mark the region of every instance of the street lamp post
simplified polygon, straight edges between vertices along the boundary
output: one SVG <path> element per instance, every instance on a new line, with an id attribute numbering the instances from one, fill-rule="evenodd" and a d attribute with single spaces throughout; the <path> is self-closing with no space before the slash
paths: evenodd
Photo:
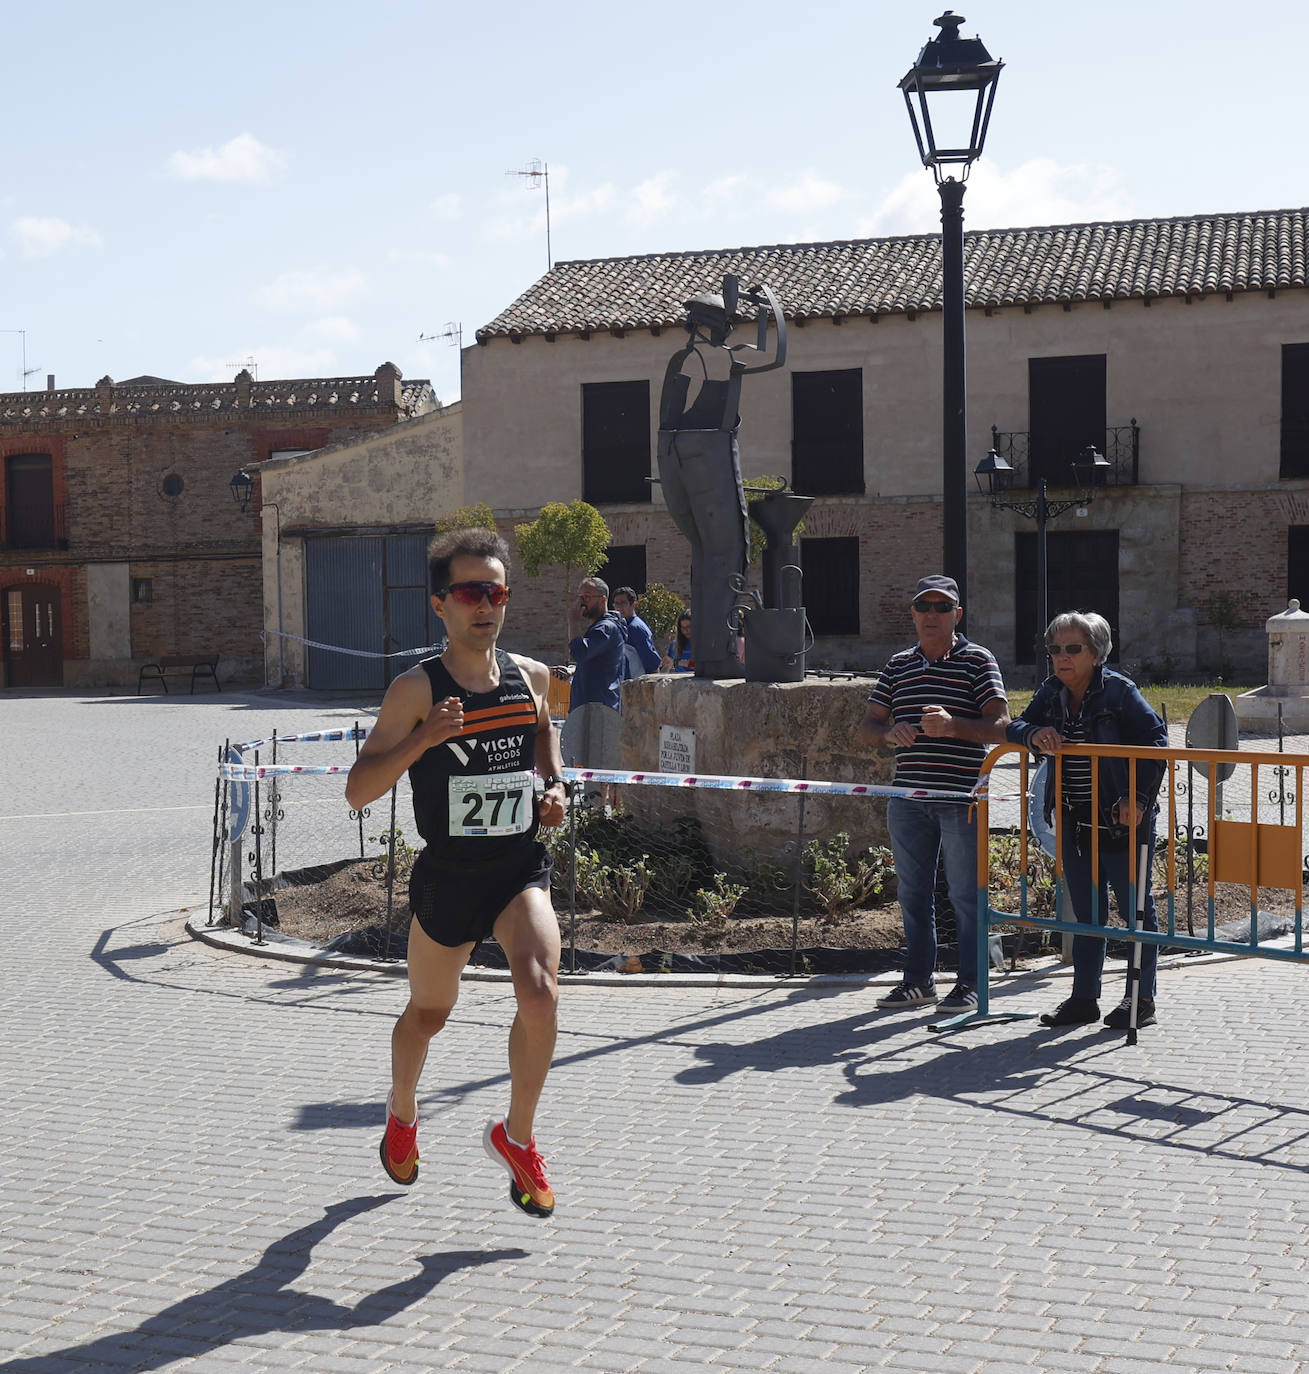
<path id="1" fill-rule="evenodd" d="M 965 17 L 947 11 L 934 21 L 941 34 L 924 45 L 915 63 L 900 82 L 922 164 L 933 172 L 941 200 L 942 242 L 943 380 L 942 492 L 943 496 L 943 571 L 958 583 L 962 603 L 967 607 L 967 470 L 965 308 L 963 252 L 963 195 L 969 170 L 982 153 L 1002 61 L 993 60 L 980 39 L 964 39 L 958 34 Z M 941 175 L 942 166 L 960 166 L 960 179 Z M 938 132 L 955 136 L 938 139 Z"/>
<path id="2" fill-rule="evenodd" d="M 275 513 L 275 558 L 278 637 L 278 688 L 285 685 L 282 580 L 280 533 L 280 509 L 276 502 L 261 501 L 260 514 L 266 509 L 272 509 Z M 232 477 L 229 484 L 232 494 L 242 513 L 246 511 L 250 501 L 253 487 L 253 479 L 248 472 L 241 470 Z"/>
<path id="3" fill-rule="evenodd" d="M 1047 542 L 1046 523 L 1070 509 L 1085 507 L 1093 501 L 1093 489 L 1112 465 L 1090 444 L 1072 461 L 1072 472 L 1079 491 L 1075 498 L 1051 501 L 1048 497 L 1046 480 L 1042 477 L 1037 484 L 1035 499 L 1004 500 L 999 493 L 1005 491 L 1014 468 L 992 448 L 976 467 L 975 476 L 980 492 L 989 497 L 992 509 L 1013 511 L 1036 522 L 1037 544 L 1037 601 L 1034 646 L 1035 681 L 1038 687 L 1046 676 L 1045 628 L 1048 622 Z"/>

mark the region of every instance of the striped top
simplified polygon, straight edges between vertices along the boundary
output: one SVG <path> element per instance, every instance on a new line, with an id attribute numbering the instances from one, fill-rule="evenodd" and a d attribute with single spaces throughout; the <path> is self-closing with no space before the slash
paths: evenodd
<path id="1" fill-rule="evenodd" d="M 1065 808 L 1084 810 L 1089 814 L 1092 798 L 1091 758 L 1087 756 L 1064 755 L 1061 766 L 1062 788 L 1062 802 Z M 1064 723 L 1062 733 L 1066 743 L 1072 745 L 1085 744 L 1091 742 L 1086 720 L 1080 710 L 1077 715 L 1068 718 Z"/>
<path id="2" fill-rule="evenodd" d="M 917 725 L 926 706 L 938 705 L 955 717 L 980 720 L 984 708 L 993 701 L 1005 702 L 1007 698 L 998 665 L 990 651 L 957 633 L 951 650 L 944 658 L 929 662 L 918 645 L 894 655 L 885 666 L 868 700 L 888 710 L 895 722 L 908 721 Z M 933 738 L 920 733 L 910 747 L 896 747 L 895 786 L 971 791 L 989 748 L 985 745 L 955 738 Z"/>

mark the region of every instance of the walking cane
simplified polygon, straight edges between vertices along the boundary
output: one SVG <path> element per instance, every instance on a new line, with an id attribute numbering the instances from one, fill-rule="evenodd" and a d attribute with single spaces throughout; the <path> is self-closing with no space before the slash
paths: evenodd
<path id="1" fill-rule="evenodd" d="M 1138 1043 L 1138 1027 L 1137 1023 L 1142 952 L 1141 941 L 1133 939 L 1128 979 L 1129 985 L 1129 1013 L 1127 1043 L 1131 1047 Z M 1150 858 L 1148 843 L 1142 842 L 1140 852 L 1137 875 L 1136 908 L 1131 914 L 1130 933 L 1137 934 L 1144 916 L 1145 901 L 1148 890 L 1146 884 L 1152 879 L 1147 866 Z"/>

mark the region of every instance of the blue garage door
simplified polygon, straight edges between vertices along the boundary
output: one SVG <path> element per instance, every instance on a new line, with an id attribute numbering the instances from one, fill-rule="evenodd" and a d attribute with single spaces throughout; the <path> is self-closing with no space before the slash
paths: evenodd
<path id="1" fill-rule="evenodd" d="M 307 538 L 305 542 L 306 638 L 333 648 L 311 647 L 308 652 L 308 686 L 319 689 L 383 689 L 394 675 L 413 665 L 419 657 L 389 658 L 381 656 L 437 643 L 440 621 L 431 613 L 426 588 L 426 532 L 398 535 Z"/>

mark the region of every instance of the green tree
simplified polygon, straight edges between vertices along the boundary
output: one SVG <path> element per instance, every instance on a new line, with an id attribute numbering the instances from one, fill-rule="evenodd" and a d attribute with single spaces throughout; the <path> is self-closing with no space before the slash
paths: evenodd
<path id="1" fill-rule="evenodd" d="M 569 604 L 578 575 L 593 576 L 607 560 L 607 549 L 611 541 L 611 534 L 602 516 L 592 505 L 579 499 L 569 504 L 551 503 L 543 506 L 536 521 L 515 526 L 518 553 L 525 574 L 535 579 L 547 565 L 561 568 L 564 573 L 564 605 Z"/>
<path id="2" fill-rule="evenodd" d="M 765 495 L 765 491 L 749 491 L 751 487 L 773 490 L 784 489 L 787 484 L 783 477 L 771 475 L 743 479 L 743 485 L 746 489 L 747 511 L 749 515 L 751 505 Z M 766 546 L 766 537 L 759 525 L 751 518 L 748 525 L 749 544 L 748 549 L 748 564 L 752 566 L 759 564 Z M 803 532 L 804 526 L 801 521 L 796 527 L 795 533 L 798 538 Z"/>
<path id="3" fill-rule="evenodd" d="M 636 603 L 637 612 L 650 627 L 656 648 L 662 653 L 665 645 L 671 640 L 679 616 L 684 608 L 684 602 L 677 594 L 669 590 L 662 584 L 657 582 L 650 585 L 645 593 L 639 596 Z"/>
<path id="4" fill-rule="evenodd" d="M 438 518 L 435 523 L 435 535 L 441 535 L 465 528 L 481 528 L 496 530 L 496 524 L 493 509 L 484 503 L 478 503 L 460 507 Z"/>

